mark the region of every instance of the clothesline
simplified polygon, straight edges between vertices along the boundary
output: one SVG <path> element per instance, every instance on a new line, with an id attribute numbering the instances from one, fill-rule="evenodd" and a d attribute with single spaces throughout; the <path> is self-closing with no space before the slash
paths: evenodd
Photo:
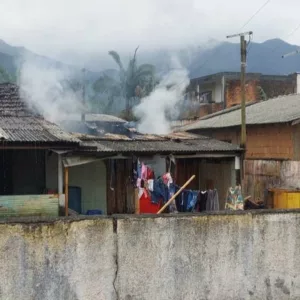
<path id="1" fill-rule="evenodd" d="M 140 203 L 140 213 L 156 213 L 160 208 L 164 204 L 180 189 L 180 186 L 174 183 L 170 173 L 166 173 L 156 178 L 153 170 L 148 166 L 138 160 L 135 167 L 136 168 L 133 172 L 136 180 L 136 186 L 139 190 L 138 195 Z M 198 190 L 184 189 L 174 200 L 169 207 L 169 212 L 175 213 L 178 212 L 199 212 L 209 210 L 219 210 L 219 204 L 218 193 L 216 189 L 212 190 L 202 191 Z"/>

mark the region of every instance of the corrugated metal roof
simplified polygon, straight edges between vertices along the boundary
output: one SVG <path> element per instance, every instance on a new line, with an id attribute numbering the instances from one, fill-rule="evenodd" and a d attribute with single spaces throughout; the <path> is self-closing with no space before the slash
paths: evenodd
<path id="1" fill-rule="evenodd" d="M 56 125 L 47 121 L 40 117 L 0 117 L 0 138 L 8 142 L 68 142 L 74 142 L 79 143 L 78 139 L 72 135 L 64 131 Z"/>
<path id="2" fill-rule="evenodd" d="M 118 122 L 123 123 L 127 122 L 125 120 L 118 117 L 112 115 L 100 114 L 96 114 L 86 113 L 85 116 L 85 121 L 88 122 Z M 65 118 L 61 121 L 81 121 L 81 114 L 70 114 L 66 116 L 63 117 Z"/>
<path id="3" fill-rule="evenodd" d="M 252 103 L 246 107 L 246 123 L 250 125 L 282 123 L 290 122 L 300 118 L 300 95 L 288 95 L 271 99 L 254 104 Z M 220 128 L 238 126 L 241 124 L 241 116 L 240 105 L 236 108 L 232 108 L 228 110 L 225 110 L 198 120 L 191 124 L 182 127 L 181 130 L 191 130 L 215 128 Z"/>
<path id="4" fill-rule="evenodd" d="M 157 153 L 194 153 L 229 152 L 233 152 L 241 150 L 238 146 L 223 142 L 215 140 L 210 139 L 208 140 L 188 140 L 177 142 L 173 140 L 159 141 L 109 141 L 105 140 L 101 141 L 86 141 L 82 142 L 82 147 L 92 148 L 96 148 L 98 152 L 121 153 L 120 152 L 140 153 L 138 152 Z"/>
<path id="5" fill-rule="evenodd" d="M 209 137 L 204 136 L 187 132 L 176 132 L 165 135 L 146 134 L 142 134 L 137 132 L 132 132 L 131 135 L 126 135 L 107 133 L 97 136 L 85 134 L 77 133 L 72 133 L 73 136 L 83 141 L 101 141 L 105 140 L 110 141 L 155 141 L 178 140 L 208 140 Z"/>
<path id="6" fill-rule="evenodd" d="M 87 148 L 91 151 L 114 153 L 124 153 L 128 152 L 133 153 L 143 152 L 152 153 L 192 153 L 229 152 L 241 151 L 239 146 L 212 139 L 207 137 L 195 135 L 184 132 L 179 133 L 175 133 L 168 135 L 139 135 L 132 138 L 116 136 L 113 139 L 110 135 L 108 138 L 82 135 L 76 135 L 76 137 L 80 138 L 82 141 L 81 145 L 83 150 Z"/>

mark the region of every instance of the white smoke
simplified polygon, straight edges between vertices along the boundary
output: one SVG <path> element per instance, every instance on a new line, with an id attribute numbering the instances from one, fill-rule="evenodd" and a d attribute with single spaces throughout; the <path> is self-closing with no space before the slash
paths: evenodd
<path id="1" fill-rule="evenodd" d="M 142 133 L 159 134 L 168 134 L 171 130 L 170 121 L 168 117 L 173 116 L 173 117 L 179 114 L 178 107 L 183 98 L 184 93 L 189 83 L 188 71 L 180 67 L 178 62 L 173 58 L 173 64 L 176 67 L 163 77 L 159 84 L 149 96 L 144 98 L 139 105 L 134 108 L 134 115 L 141 120 L 138 126 L 138 131 Z"/>
<path id="2" fill-rule="evenodd" d="M 60 70 L 54 66 L 48 65 L 38 59 L 28 58 L 24 58 L 20 68 L 18 79 L 21 93 L 23 97 L 31 108 L 34 108 L 48 120 L 52 122 L 57 123 L 65 118 L 69 113 L 78 113 L 82 111 L 81 95 L 66 84 L 70 77 L 67 71 Z"/>

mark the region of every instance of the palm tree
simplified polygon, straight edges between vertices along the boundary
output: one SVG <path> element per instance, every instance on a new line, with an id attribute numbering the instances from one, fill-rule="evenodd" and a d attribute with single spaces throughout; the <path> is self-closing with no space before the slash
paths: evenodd
<path id="1" fill-rule="evenodd" d="M 127 69 L 124 68 L 123 64 L 119 55 L 116 51 L 109 51 L 109 54 L 117 64 L 119 68 L 119 75 L 117 80 L 111 77 L 104 75 L 97 80 L 93 85 L 94 91 L 100 93 L 107 93 L 109 96 L 110 102 L 114 101 L 114 97 L 120 97 L 125 99 L 126 105 L 126 113 L 129 117 L 129 112 L 135 102 L 136 102 L 143 97 L 149 95 L 157 83 L 155 76 L 155 68 L 152 64 L 147 64 L 137 65 L 137 52 L 139 47 L 137 47 L 132 58 L 129 62 Z"/>

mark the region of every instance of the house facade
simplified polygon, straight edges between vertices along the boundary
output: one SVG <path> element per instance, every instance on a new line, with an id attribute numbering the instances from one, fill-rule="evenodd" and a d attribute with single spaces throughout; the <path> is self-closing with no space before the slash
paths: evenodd
<path id="1" fill-rule="evenodd" d="M 63 175 L 61 171 L 57 176 L 56 187 L 57 192 L 53 193 L 47 184 L 48 173 L 47 172 L 47 162 L 50 156 L 55 156 L 59 162 L 59 158 L 64 151 L 69 151 L 79 146 L 80 141 L 75 138 L 54 124 L 47 121 L 32 109 L 29 109 L 25 101 L 20 98 L 18 87 L 12 84 L 0 84 L 0 91 L 0 161 L 0 216 L 18 216 L 35 215 L 39 216 L 44 215 L 58 216 L 59 212 L 59 201 L 63 202 L 63 185 Z"/>
<path id="2" fill-rule="evenodd" d="M 241 76 L 239 72 L 223 72 L 192 79 L 188 88 L 187 105 L 189 108 L 182 116 L 183 119 L 190 119 L 194 117 L 202 117 L 240 104 L 241 87 L 240 78 Z M 298 74 L 293 74 L 285 76 L 277 75 L 265 75 L 258 73 L 246 73 L 246 101 L 249 102 L 264 100 L 273 98 L 278 96 L 291 94 L 299 92 L 299 81 Z"/>
<path id="3" fill-rule="evenodd" d="M 156 178 L 170 172 L 177 186 L 183 185 L 193 174 L 195 178 L 188 188 L 196 190 L 215 189 L 219 192 L 220 208 L 224 208 L 224 204 L 228 188 L 236 183 L 236 163 L 242 152 L 239 146 L 202 136 L 186 133 L 174 133 L 166 136 L 141 134 L 126 125 L 124 121 L 111 116 L 99 115 L 85 115 L 84 119 L 71 117 L 65 124 L 61 123 L 64 128 L 47 121 L 32 108 L 27 105 L 26 100 L 21 97 L 17 86 L 3 83 L 0 87 L 0 156 L 0 178 L 1 182 L 0 195 L 0 217 L 23 216 L 50 216 L 99 213 L 103 214 L 136 213 L 136 190 L 133 173 L 133 163 L 138 159 L 153 170 Z"/>
<path id="4" fill-rule="evenodd" d="M 256 103 L 249 103 L 246 107 L 247 139 L 245 152 L 244 171 L 244 181 L 245 193 L 252 195 L 253 198 L 265 198 L 266 189 L 277 186 L 281 186 L 299 188 L 300 186 L 298 182 L 300 166 L 300 95 L 288 95 Z M 236 106 L 222 111 L 203 118 L 189 125 L 183 126 L 183 130 L 208 136 L 223 141 L 236 144 L 240 144 L 241 120 L 241 113 L 240 106 Z"/>
<path id="5" fill-rule="evenodd" d="M 136 133 L 128 135 L 114 134 L 108 133 L 100 136 L 96 136 L 84 134 L 73 134 L 76 138 L 81 140 L 81 144 L 78 149 L 64 155 L 63 160 L 64 169 L 68 169 L 69 178 L 68 187 L 79 188 L 80 192 L 80 207 L 78 213 L 86 214 L 88 210 L 97 210 L 105 214 L 128 213 L 136 213 L 135 184 L 133 177 L 133 164 L 137 159 L 148 166 L 154 171 L 155 177 L 161 176 L 168 172 L 172 173 L 173 181 L 182 186 L 192 175 L 197 176 L 189 186 L 190 189 L 199 190 L 218 189 L 221 210 L 224 208 L 228 188 L 236 183 L 236 160 L 241 156 L 241 150 L 238 146 L 201 136 L 185 133 L 175 133 L 165 136 L 141 134 Z M 55 169 L 58 164 L 54 157 L 49 167 L 53 167 L 51 182 L 55 185 L 58 173 Z M 73 200 L 69 193 L 69 208 L 75 209 Z M 171 156 L 174 163 L 171 168 L 170 163 Z"/>

